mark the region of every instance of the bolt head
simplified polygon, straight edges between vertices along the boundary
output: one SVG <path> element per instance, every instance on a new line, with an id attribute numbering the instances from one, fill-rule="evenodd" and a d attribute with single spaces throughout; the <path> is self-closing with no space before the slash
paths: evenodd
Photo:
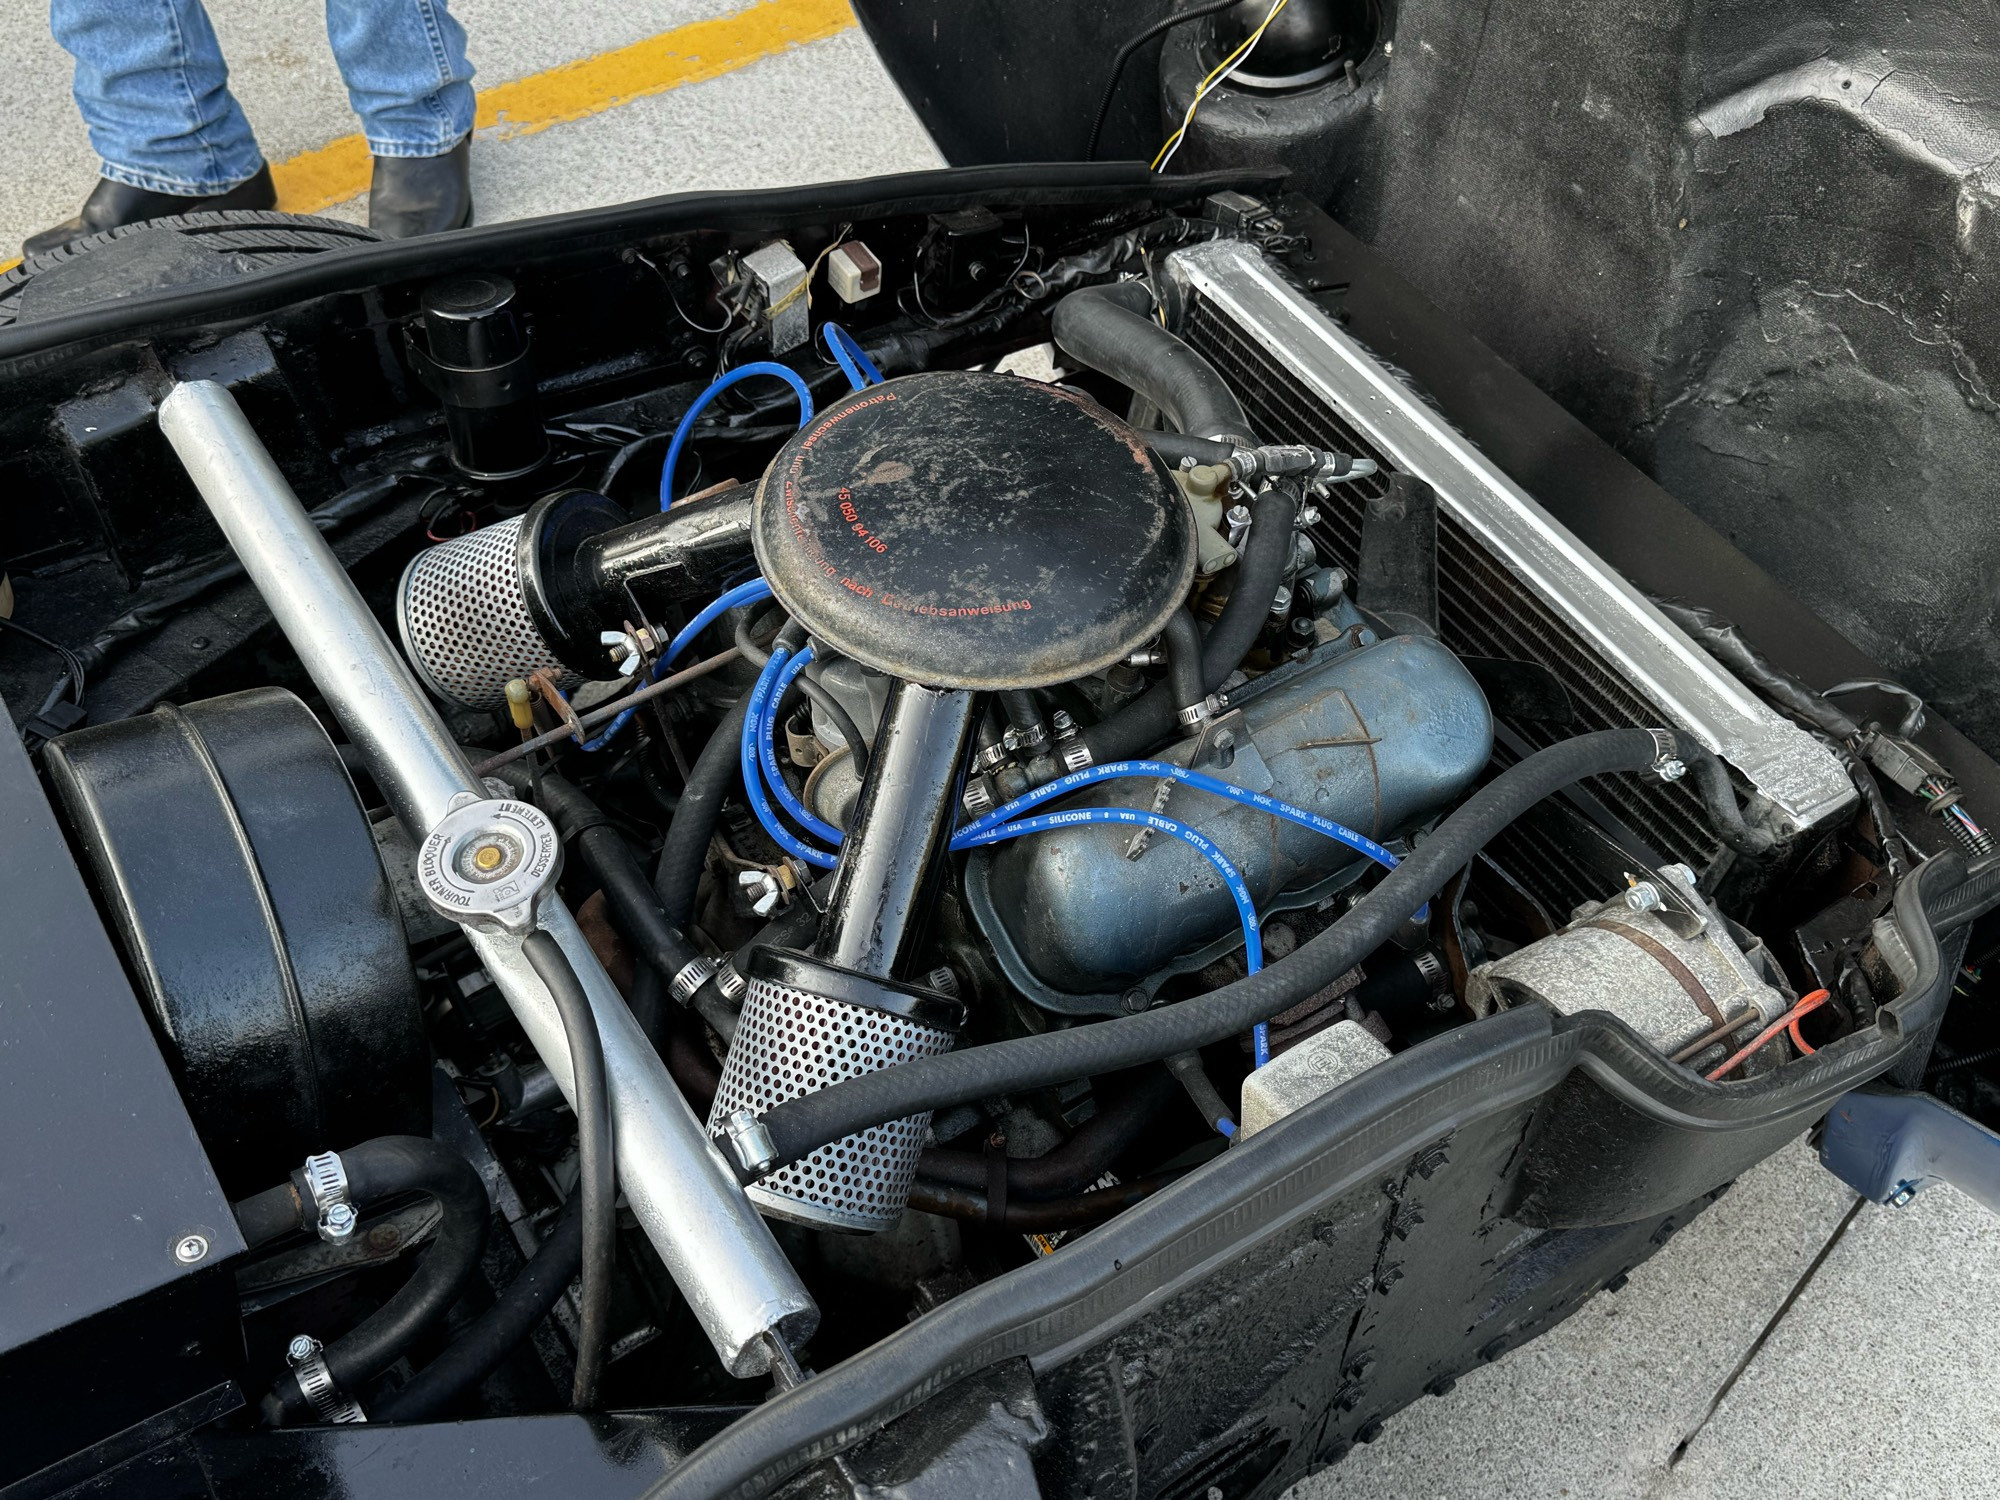
<path id="1" fill-rule="evenodd" d="M 175 1244 L 174 1253 L 176 1260 L 183 1264 L 195 1264 L 207 1257 L 210 1247 L 208 1239 L 204 1235 L 191 1233 L 183 1237 Z"/>
<path id="2" fill-rule="evenodd" d="M 1150 1003 L 1150 997 L 1142 987 L 1134 987 L 1125 991 L 1121 999 L 1123 1009 L 1129 1013 L 1139 1013 L 1145 1011 Z"/>
<path id="3" fill-rule="evenodd" d="M 358 1214 L 351 1204 L 337 1201 L 327 1207 L 321 1217 L 321 1228 L 324 1236 L 330 1240 L 344 1240 L 353 1234 L 358 1224 Z"/>
<path id="4" fill-rule="evenodd" d="M 286 1351 L 288 1361 L 294 1364 L 302 1363 L 311 1358 L 322 1349 L 319 1341 L 309 1335 L 294 1336 L 289 1342 Z"/>
<path id="5" fill-rule="evenodd" d="M 1659 763 L 1656 769 L 1662 782 L 1675 782 L 1685 776 L 1687 768 L 1683 762 L 1677 759 L 1668 759 Z"/>
<path id="6" fill-rule="evenodd" d="M 1636 912 L 1643 912 L 1658 909 L 1662 904 L 1662 896 L 1657 887 L 1650 882 L 1639 882 L 1628 889 L 1625 895 L 1625 902 L 1628 908 Z"/>
<path id="7" fill-rule="evenodd" d="M 1916 1195 L 1916 1186 L 1908 1181 L 1902 1181 L 1886 1201 L 1886 1206 L 1900 1208 L 1908 1205 Z"/>

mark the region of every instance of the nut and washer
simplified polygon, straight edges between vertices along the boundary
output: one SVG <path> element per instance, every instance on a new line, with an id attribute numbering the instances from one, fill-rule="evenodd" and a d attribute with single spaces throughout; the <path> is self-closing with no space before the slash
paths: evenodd
<path id="1" fill-rule="evenodd" d="M 303 1175 L 317 1214 L 317 1231 L 320 1238 L 331 1245 L 345 1243 L 358 1227 L 359 1217 L 349 1199 L 349 1185 L 343 1162 L 336 1151 L 307 1156 L 305 1161 Z"/>
<path id="2" fill-rule="evenodd" d="M 691 960 L 673 975 L 669 985 L 670 991 L 676 1000 L 684 1005 L 688 1004 L 699 990 L 717 973 L 717 965 L 713 959 L 703 956 Z"/>
<path id="3" fill-rule="evenodd" d="M 1625 903 L 1629 909 L 1635 912 L 1644 912 L 1659 909 L 1663 904 L 1663 896 L 1657 886 L 1650 882 L 1641 881 L 1632 885 L 1625 893 Z"/>
<path id="4" fill-rule="evenodd" d="M 472 800 L 444 816 L 421 845 L 417 863 L 418 882 L 434 911 L 466 927 L 524 936 L 535 928 L 540 901 L 553 887 L 562 864 L 562 842 L 553 821 L 532 805 L 512 799 Z"/>

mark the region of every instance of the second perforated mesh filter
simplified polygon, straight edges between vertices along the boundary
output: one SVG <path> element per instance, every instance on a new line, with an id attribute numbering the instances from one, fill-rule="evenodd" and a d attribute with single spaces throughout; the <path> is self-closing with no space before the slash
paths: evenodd
<path id="1" fill-rule="evenodd" d="M 760 1115 L 789 1100 L 884 1067 L 949 1051 L 955 1034 L 909 1018 L 763 978 L 752 978 L 710 1115 L 709 1133 L 716 1137 L 731 1114 L 744 1108 Z M 820 1149 L 752 1185 L 747 1193 L 766 1213 L 819 1227 L 866 1232 L 891 1228 L 904 1211 L 930 1118 L 928 1112 L 871 1127 Z"/>
<path id="2" fill-rule="evenodd" d="M 579 679 L 552 652 L 529 614 L 518 557 L 520 518 L 514 517 L 432 546 L 411 559 L 399 586 L 397 618 L 404 650 L 428 688 L 438 695 L 469 709 L 497 709 L 505 705 L 505 683 L 541 669 L 566 688 Z"/>

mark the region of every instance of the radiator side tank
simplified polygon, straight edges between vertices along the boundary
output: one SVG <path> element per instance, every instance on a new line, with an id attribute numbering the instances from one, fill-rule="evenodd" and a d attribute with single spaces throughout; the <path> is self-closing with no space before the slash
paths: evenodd
<path id="1" fill-rule="evenodd" d="M 1227 767 L 1203 766 L 1212 775 L 1307 808 L 1386 843 L 1422 824 L 1468 790 L 1492 753 L 1492 720 L 1482 691 L 1457 656 L 1433 639 L 1402 635 L 1356 650 L 1330 646 L 1299 667 L 1280 669 L 1232 695 L 1232 707 L 1241 708 L 1255 746 Z M 1010 979 L 1044 1008 L 1071 1014 L 1117 1014 L 1131 988 L 1153 990 L 1168 976 L 1206 960 L 1239 929 L 1232 898 L 1201 854 L 1173 838 L 1153 837 L 1138 860 L 1127 858 L 1130 829 L 1092 825 L 1059 829 L 979 851 L 968 860 L 967 900 Z M 1303 890 L 1330 888 L 1359 874 L 1362 857 L 1329 839 L 1271 815 L 1178 785 L 1163 811 L 1209 835 L 1244 877 L 1262 914 Z M 1132 778 L 1099 783 L 1051 807 L 1152 807 L 1158 781 Z M 1189 765 L 1194 744 L 1183 741 L 1156 757 Z"/>

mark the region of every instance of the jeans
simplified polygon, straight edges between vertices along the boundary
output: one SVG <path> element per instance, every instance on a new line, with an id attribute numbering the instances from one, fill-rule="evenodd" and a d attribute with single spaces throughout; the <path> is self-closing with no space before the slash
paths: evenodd
<path id="1" fill-rule="evenodd" d="M 107 178 L 149 191 L 194 196 L 218 195 L 254 176 L 264 163 L 248 121 L 227 85 L 227 66 L 200 0 L 50 0 L 54 38 L 75 58 L 74 94 Z M 465 30 L 448 14 L 443 0 L 325 0 L 328 38 L 372 155 L 395 157 L 433 156 L 446 152 L 470 131 L 475 113 Z"/>

